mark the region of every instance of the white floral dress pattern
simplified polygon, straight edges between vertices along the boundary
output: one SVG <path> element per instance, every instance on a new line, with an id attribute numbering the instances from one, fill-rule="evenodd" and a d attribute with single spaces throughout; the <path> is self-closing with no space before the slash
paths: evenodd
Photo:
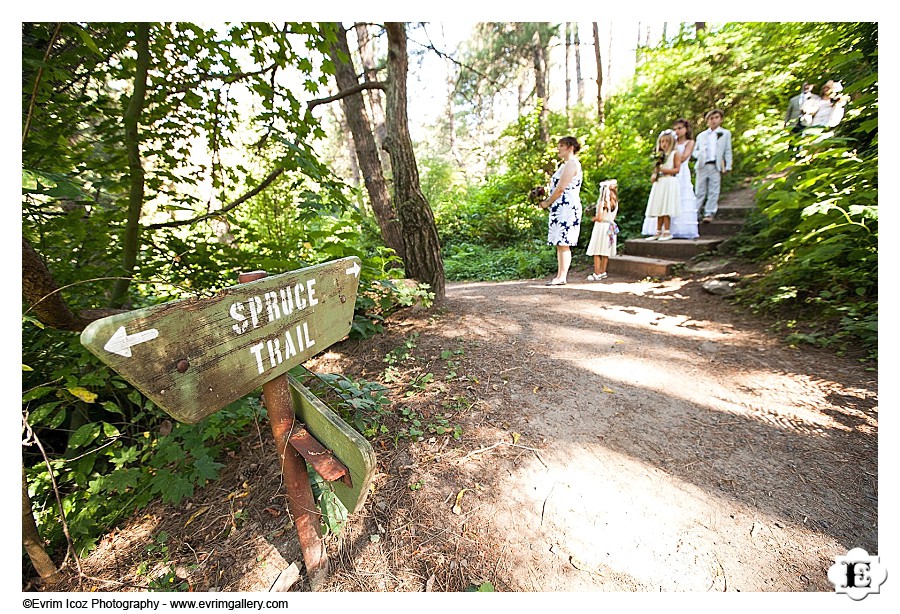
<path id="1" fill-rule="evenodd" d="M 582 216 L 582 207 L 580 199 L 580 188 L 582 184 L 583 175 L 579 164 L 576 174 L 565 188 L 560 197 L 550 205 L 549 212 L 548 245 L 555 245 L 576 246 L 578 241 Z M 565 165 L 563 164 L 557 170 L 551 178 L 550 192 L 554 191 L 558 185 Z"/>

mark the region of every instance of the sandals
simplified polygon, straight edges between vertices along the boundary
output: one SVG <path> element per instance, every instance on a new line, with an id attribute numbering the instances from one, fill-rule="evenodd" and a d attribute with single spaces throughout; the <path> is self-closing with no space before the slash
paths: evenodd
<path id="1" fill-rule="evenodd" d="M 555 286 L 566 285 L 566 281 L 564 280 L 560 280 L 554 279 L 550 281 L 545 283 L 546 286 Z"/>
<path id="2" fill-rule="evenodd" d="M 602 272 L 604 273 L 594 274 L 590 274 L 587 278 L 588 281 L 599 281 L 607 277 L 607 272 Z"/>
<path id="3" fill-rule="evenodd" d="M 666 241 L 671 240 L 673 239 L 673 235 L 669 232 L 665 232 L 656 240 L 661 241 Z"/>

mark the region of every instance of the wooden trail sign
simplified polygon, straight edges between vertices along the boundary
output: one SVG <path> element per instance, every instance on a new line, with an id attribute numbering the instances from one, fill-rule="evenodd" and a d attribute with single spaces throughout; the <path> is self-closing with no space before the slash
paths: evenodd
<path id="1" fill-rule="evenodd" d="M 358 257 L 349 257 L 227 288 L 211 298 L 189 298 L 104 318 L 91 323 L 81 334 L 81 343 L 165 411 L 180 422 L 195 423 L 254 390 L 340 340 L 350 331 L 357 292 L 360 266 Z"/>

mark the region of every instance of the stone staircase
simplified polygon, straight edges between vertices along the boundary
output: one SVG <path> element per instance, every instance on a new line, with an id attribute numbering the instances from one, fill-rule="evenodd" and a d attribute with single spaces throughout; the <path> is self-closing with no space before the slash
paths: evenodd
<path id="1" fill-rule="evenodd" d="M 698 225 L 700 236 L 695 239 L 674 239 L 664 242 L 648 241 L 644 238 L 630 239 L 624 242 L 619 255 L 610 258 L 607 271 L 611 274 L 640 278 L 649 277 L 661 278 L 671 276 L 676 266 L 701 254 L 716 251 L 721 243 L 737 233 L 751 210 L 755 207 L 752 188 L 740 188 L 734 191 L 723 194 L 720 199 L 718 211 L 714 222 Z"/>

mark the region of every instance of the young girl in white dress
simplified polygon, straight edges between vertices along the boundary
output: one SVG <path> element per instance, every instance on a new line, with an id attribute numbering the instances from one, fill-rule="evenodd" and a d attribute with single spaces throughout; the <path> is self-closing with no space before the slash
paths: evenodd
<path id="1" fill-rule="evenodd" d="M 689 164 L 695 144 L 690 123 L 686 118 L 678 118 L 673 124 L 673 129 L 676 134 L 676 150 L 682 161 L 677 177 L 680 189 L 680 213 L 671 219 L 671 233 L 674 238 L 694 239 L 699 236 L 698 227 L 698 213 Z"/>
<path id="2" fill-rule="evenodd" d="M 615 221 L 618 206 L 617 187 L 617 179 L 603 181 L 600 185 L 600 193 L 597 201 L 592 234 L 586 255 L 593 256 L 594 266 L 594 272 L 587 277 L 587 281 L 599 281 L 607 277 L 607 266 L 610 256 L 616 255 L 618 228 Z"/>
<path id="3" fill-rule="evenodd" d="M 682 160 L 675 147 L 676 135 L 672 129 L 667 129 L 661 132 L 657 140 L 656 148 L 661 160 L 653 174 L 651 179 L 653 183 L 644 217 L 657 217 L 657 230 L 655 234 L 647 239 L 664 241 L 673 239 L 670 229 L 672 217 L 678 215 L 680 208 L 680 188 L 677 176 L 681 166 Z"/>

